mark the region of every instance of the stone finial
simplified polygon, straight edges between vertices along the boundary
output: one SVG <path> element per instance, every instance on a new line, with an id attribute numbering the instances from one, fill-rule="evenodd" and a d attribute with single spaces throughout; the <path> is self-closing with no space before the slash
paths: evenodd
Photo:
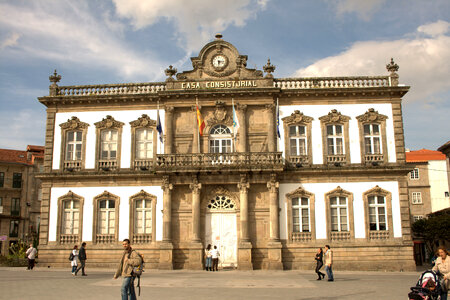
<path id="1" fill-rule="evenodd" d="M 396 72 L 398 71 L 399 67 L 394 61 L 392 57 L 390 63 L 386 65 L 386 69 L 390 72 L 389 78 L 390 76 L 390 85 L 393 86 L 398 86 L 399 80 L 399 76 Z"/>
<path id="2" fill-rule="evenodd" d="M 217 33 L 215 36 L 216 39 L 222 39 L 223 35 L 221 33 Z"/>
<path id="3" fill-rule="evenodd" d="M 166 76 L 167 76 L 169 77 L 165 80 L 168 81 L 174 81 L 174 78 L 171 76 L 173 76 L 177 73 L 177 69 L 175 67 L 174 69 L 172 65 L 170 65 L 165 71 Z"/>
<path id="4" fill-rule="evenodd" d="M 276 66 L 271 64 L 270 59 L 269 57 L 267 63 L 267 64 L 263 66 L 263 71 L 267 73 L 265 77 L 266 78 L 273 78 L 273 75 L 271 73 L 275 72 Z"/>
<path id="5" fill-rule="evenodd" d="M 389 72 L 394 73 L 398 71 L 399 67 L 394 61 L 392 57 L 390 63 L 386 65 L 386 68 Z"/>
<path id="6" fill-rule="evenodd" d="M 50 76 L 49 77 L 50 82 L 52 82 L 53 83 L 49 86 L 49 90 L 50 96 L 56 96 L 57 94 L 58 86 L 57 84 L 61 79 L 62 78 L 61 75 L 58 75 L 56 69 L 54 70 L 54 74 Z"/>

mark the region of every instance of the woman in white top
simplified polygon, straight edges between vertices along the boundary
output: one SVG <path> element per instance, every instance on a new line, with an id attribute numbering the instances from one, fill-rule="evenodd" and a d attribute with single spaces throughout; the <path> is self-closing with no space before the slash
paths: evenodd
<path id="1" fill-rule="evenodd" d="M 447 300 L 449 288 L 450 288 L 450 257 L 448 252 L 445 248 L 441 247 L 438 250 L 438 256 L 439 256 L 436 260 L 434 268 L 433 266 L 433 271 L 438 272 L 439 276 L 439 278 L 441 281 L 443 291 L 441 295 L 441 300 Z"/>
<path id="2" fill-rule="evenodd" d="M 72 275 L 75 275 L 75 271 L 77 268 L 78 251 L 78 247 L 79 246 L 75 245 L 72 251 L 72 254 L 73 258 L 71 262 L 72 270 Z"/>

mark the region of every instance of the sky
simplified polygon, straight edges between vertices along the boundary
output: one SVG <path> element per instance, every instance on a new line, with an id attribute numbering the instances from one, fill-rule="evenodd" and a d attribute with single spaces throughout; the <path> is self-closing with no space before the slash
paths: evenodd
<path id="1" fill-rule="evenodd" d="M 62 77 L 60 85 L 106 84 L 116 83 L 165 81 L 164 69 L 173 64 L 179 72 L 192 69 L 190 57 L 196 56 L 203 46 L 214 39 L 215 33 L 222 33 L 224 39 L 236 46 L 240 54 L 248 55 L 248 67 L 261 69 L 269 57 L 276 68 L 274 77 L 389 75 L 385 68 L 392 56 L 399 67 L 400 83 L 412 87 L 402 101 L 406 147 L 412 150 L 425 148 L 435 150 L 450 139 L 450 1 L 445 0 L 249 0 L 60 0 L 0 0 L 0 148 L 25 150 L 27 145 L 44 145 L 46 111 L 36 98 L 48 95 L 49 77 L 55 68 Z"/>

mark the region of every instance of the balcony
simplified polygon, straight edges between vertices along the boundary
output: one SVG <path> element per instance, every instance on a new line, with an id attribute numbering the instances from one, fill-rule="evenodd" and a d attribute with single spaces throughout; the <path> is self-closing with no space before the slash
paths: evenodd
<path id="1" fill-rule="evenodd" d="M 343 231 L 339 232 L 331 232 L 331 240 L 334 241 L 346 241 L 350 240 L 350 232 L 346 231 Z"/>
<path id="2" fill-rule="evenodd" d="M 60 237 L 60 244 L 75 244 L 79 242 L 79 235 L 77 234 L 61 234 Z"/>
<path id="3" fill-rule="evenodd" d="M 369 231 L 369 239 L 372 240 L 384 240 L 389 238 L 389 231 L 384 230 L 381 230 L 377 231 Z"/>
<path id="4" fill-rule="evenodd" d="M 251 153 L 216 153 L 194 154 L 163 154 L 157 155 L 156 163 L 155 166 L 156 170 L 174 171 L 193 170 L 203 170 L 207 171 L 218 170 L 230 170 L 234 169 L 257 170 L 283 170 L 284 166 L 283 156 L 281 152 L 255 152 Z"/>
<path id="5" fill-rule="evenodd" d="M 306 155 L 301 155 L 297 156 L 290 156 L 288 160 L 291 165 L 293 166 L 297 166 L 301 165 L 302 166 L 306 166 L 311 164 L 309 157 Z"/>
<path id="6" fill-rule="evenodd" d="M 312 233 L 310 232 L 293 232 L 292 235 L 292 241 L 295 242 L 308 242 L 312 240 Z"/>
<path id="7" fill-rule="evenodd" d="M 96 243 L 99 244 L 109 244 L 115 242 L 115 235 L 113 234 L 97 234 L 96 237 Z"/>
<path id="8" fill-rule="evenodd" d="M 135 234 L 133 237 L 133 244 L 144 244 L 151 243 L 152 241 L 152 235 L 150 234 Z"/>
<path id="9" fill-rule="evenodd" d="M 80 171 L 82 168 L 82 161 L 80 160 L 71 160 L 69 161 L 64 161 L 63 166 L 63 167 L 65 171 Z"/>
<path id="10" fill-rule="evenodd" d="M 376 164 L 380 164 L 384 162 L 384 155 L 382 154 L 367 154 L 363 157 L 365 158 L 365 163 L 371 164 L 369 163 Z"/>
<path id="11" fill-rule="evenodd" d="M 346 155 L 327 155 L 327 164 L 345 164 L 346 162 Z"/>
<path id="12" fill-rule="evenodd" d="M 116 160 L 98 160 L 98 168 L 102 170 L 108 171 L 109 170 L 116 170 L 118 166 L 118 164 Z"/>

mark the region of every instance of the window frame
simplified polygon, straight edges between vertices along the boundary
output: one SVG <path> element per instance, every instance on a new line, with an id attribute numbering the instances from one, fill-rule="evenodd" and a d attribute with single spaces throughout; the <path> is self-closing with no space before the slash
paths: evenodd
<path id="1" fill-rule="evenodd" d="M 96 170 L 104 169 L 105 170 L 114 169 L 112 170 L 120 169 L 121 156 L 122 138 L 122 130 L 125 123 L 115 120 L 112 116 L 108 115 L 101 121 L 94 123 L 96 127 Z M 102 159 L 101 155 L 102 139 L 102 130 L 117 130 L 117 151 L 115 159 Z"/>
<path id="2" fill-rule="evenodd" d="M 0 187 L 4 187 L 4 180 L 5 174 L 4 172 L 0 172 Z"/>
<path id="3" fill-rule="evenodd" d="M 353 197 L 353 193 L 342 189 L 339 185 L 337 188 L 325 194 L 325 198 L 327 227 L 327 235 L 328 239 L 334 242 L 346 242 L 349 240 L 354 240 L 355 235 L 354 234 L 354 218 Z M 348 227 L 348 231 L 338 231 L 336 232 L 331 230 L 331 206 L 330 202 L 332 197 L 347 197 L 347 209 Z M 349 234 L 342 234 L 347 232 Z"/>
<path id="4" fill-rule="evenodd" d="M 130 122 L 131 130 L 131 164 L 129 164 L 135 168 L 133 169 L 138 169 L 142 167 L 148 167 L 148 165 L 154 165 L 156 161 L 157 152 L 158 136 L 156 128 L 156 120 L 151 119 L 148 115 L 144 114 L 136 120 Z M 141 129 L 151 129 L 153 132 L 153 137 L 152 144 L 153 150 L 153 158 L 139 159 L 136 157 L 136 153 L 137 131 Z"/>
<path id="5" fill-rule="evenodd" d="M 314 241 L 316 238 L 315 213 L 315 195 L 307 191 L 302 187 L 298 187 L 297 189 L 285 195 L 285 200 L 287 207 L 287 217 L 288 239 L 288 243 L 296 243 L 308 241 Z M 293 237 L 297 234 L 293 230 L 293 211 L 292 200 L 295 198 L 309 198 L 309 212 L 310 232 L 301 232 L 298 234 L 299 240 Z"/>
<path id="6" fill-rule="evenodd" d="M 365 220 L 365 226 L 366 240 L 393 239 L 393 226 L 392 203 L 392 193 L 388 191 L 383 189 L 377 185 L 375 187 L 363 193 L 364 208 Z M 386 230 L 370 230 L 369 207 L 369 196 L 383 196 L 385 199 L 386 226 Z"/>
<path id="7" fill-rule="evenodd" d="M 343 115 L 334 108 L 328 115 L 323 116 L 319 118 L 321 123 L 322 141 L 323 164 L 334 164 L 338 163 L 347 164 L 351 164 L 350 153 L 349 130 L 349 123 L 350 117 Z M 341 125 L 343 128 L 343 148 L 344 154 L 336 154 L 332 155 L 328 154 L 328 139 L 327 126 L 330 125 Z"/>
<path id="8" fill-rule="evenodd" d="M 230 154 L 234 152 L 233 141 L 233 135 L 232 131 L 227 125 L 223 124 L 216 124 L 210 128 L 208 132 L 208 153 L 213 154 L 218 154 L 218 155 L 222 154 L 227 155 L 225 154 Z M 221 144 L 219 149 L 220 151 L 223 147 L 222 141 L 230 141 L 230 151 L 228 152 L 212 152 L 211 143 L 213 141 L 217 141 L 215 140 L 221 141 L 220 144 Z M 224 127 L 230 133 L 222 134 L 215 134 L 211 132 L 217 127 Z M 227 147 L 229 146 L 224 146 Z"/>
<path id="9" fill-rule="evenodd" d="M 76 194 L 69 190 L 66 194 L 58 198 L 58 212 L 57 221 L 56 242 L 59 244 L 64 244 L 69 243 L 69 244 L 73 242 L 78 243 L 82 241 L 83 221 L 84 198 Z M 66 234 L 62 234 L 62 228 L 63 224 L 62 223 L 64 211 L 64 201 L 79 201 L 80 205 L 79 214 L 79 227 L 78 234 L 74 234 L 70 235 Z M 67 236 L 72 236 L 73 238 L 63 243 L 61 237 L 62 235 Z"/>
<path id="10" fill-rule="evenodd" d="M 422 193 L 421 192 L 417 192 L 411 191 L 411 204 L 416 205 L 422 205 L 423 203 L 422 197 Z M 420 201 L 418 202 L 416 202 L 414 201 L 415 197 L 414 197 L 415 195 L 420 197 L 418 197 Z"/>
<path id="11" fill-rule="evenodd" d="M 18 172 L 14 172 L 13 175 L 12 184 L 12 188 L 16 188 L 18 189 L 22 188 L 23 184 L 23 178 L 22 173 Z"/>
<path id="12" fill-rule="evenodd" d="M 386 132 L 386 121 L 388 117 L 384 115 L 379 113 L 373 108 L 369 108 L 368 111 L 363 114 L 356 117 L 358 121 L 359 133 L 360 148 L 361 154 L 361 163 L 372 163 L 376 162 L 387 163 L 388 161 L 387 135 Z M 364 125 L 370 125 L 376 124 L 380 126 L 380 148 L 381 154 L 366 154 L 365 142 Z"/>
<path id="13" fill-rule="evenodd" d="M 313 156 L 312 145 L 312 124 L 313 118 L 305 115 L 301 112 L 299 110 L 295 110 L 290 116 L 282 118 L 284 133 L 285 158 L 293 164 L 302 163 L 300 164 L 311 165 L 312 163 Z M 306 155 L 292 155 L 290 147 L 290 136 L 289 134 L 291 126 L 305 126 L 305 135 L 306 141 L 305 145 L 306 149 Z"/>
<path id="14" fill-rule="evenodd" d="M 10 212 L 11 216 L 20 216 L 21 211 L 20 198 L 14 197 L 15 198 L 11 198 L 11 207 Z"/>
<path id="15" fill-rule="evenodd" d="M 19 237 L 20 225 L 20 220 L 18 219 L 13 219 L 11 220 L 10 221 L 9 236 L 11 238 L 17 238 Z M 13 224 L 17 224 L 17 226 L 14 225 L 14 228 L 18 230 L 17 231 L 15 234 L 12 229 L 13 229 Z"/>
<path id="16" fill-rule="evenodd" d="M 93 198 L 93 220 L 92 224 L 93 228 L 92 233 L 92 244 L 105 244 L 114 243 L 118 241 L 119 227 L 119 217 L 120 197 L 108 192 L 109 191 L 104 191 L 103 193 Z M 114 210 L 115 214 L 115 219 L 114 234 L 102 234 L 98 233 L 99 204 L 100 202 L 104 200 L 115 200 Z M 112 240 L 109 242 L 99 242 L 99 236 L 112 236 Z"/>
<path id="17" fill-rule="evenodd" d="M 81 121 L 75 116 L 73 116 L 65 122 L 60 124 L 61 130 L 61 135 L 60 168 L 65 171 L 68 170 L 80 170 L 85 168 L 86 154 L 86 143 L 87 135 L 89 124 Z M 81 160 L 66 160 L 67 142 L 68 134 L 73 131 L 81 131 L 82 135 Z"/>
<path id="18" fill-rule="evenodd" d="M 420 178 L 420 172 L 419 168 L 414 168 L 410 173 L 410 180 L 419 180 Z M 416 174 L 418 175 L 415 175 Z"/>
<path id="19" fill-rule="evenodd" d="M 154 244 L 156 241 L 156 211 L 157 197 L 142 190 L 140 192 L 134 195 L 129 198 L 129 218 L 130 222 L 129 229 L 129 235 L 130 239 L 134 244 L 138 244 L 148 241 Z M 137 200 L 150 200 L 151 202 L 152 230 L 152 234 L 139 234 L 135 232 L 136 217 L 136 209 L 135 205 Z"/>

